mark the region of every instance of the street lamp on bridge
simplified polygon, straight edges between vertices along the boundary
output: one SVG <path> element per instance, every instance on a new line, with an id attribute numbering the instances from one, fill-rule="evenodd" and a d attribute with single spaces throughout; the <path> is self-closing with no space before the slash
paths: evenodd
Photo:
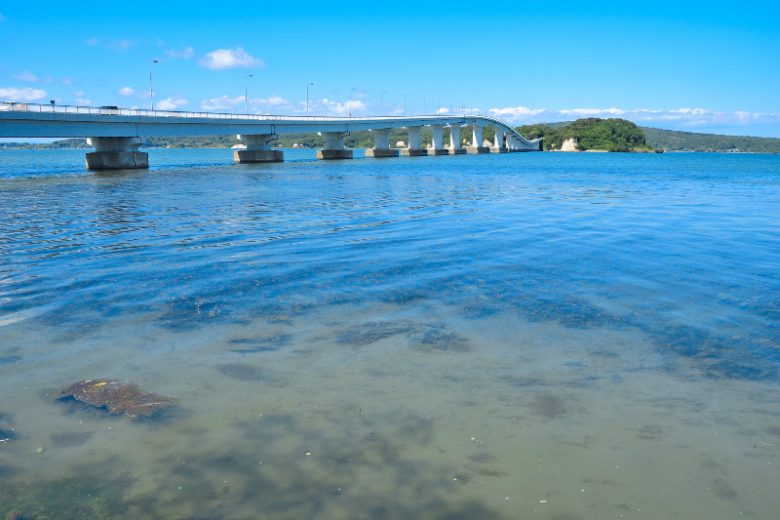
<path id="1" fill-rule="evenodd" d="M 315 85 L 311 82 L 306 84 L 306 114 L 308 117 L 309 113 L 309 88 Z"/>
<path id="2" fill-rule="evenodd" d="M 254 75 L 249 73 L 246 77 L 245 86 L 245 109 L 246 115 L 249 115 L 248 100 L 248 83 L 250 78 L 254 77 Z"/>
<path id="3" fill-rule="evenodd" d="M 154 112 L 154 97 L 153 84 L 152 73 L 153 65 L 159 63 L 158 59 L 153 59 L 150 65 L 149 70 L 149 82 L 150 110 Z"/>
<path id="4" fill-rule="evenodd" d="M 351 111 L 352 99 L 353 94 L 355 93 L 357 89 L 353 87 L 350 91 L 350 93 L 347 106 L 348 112 L 349 117 L 353 116 L 352 115 Z"/>

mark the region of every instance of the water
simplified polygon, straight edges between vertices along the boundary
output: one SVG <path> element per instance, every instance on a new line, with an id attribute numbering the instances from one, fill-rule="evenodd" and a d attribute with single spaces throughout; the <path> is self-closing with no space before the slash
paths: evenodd
<path id="1" fill-rule="evenodd" d="M 780 241 L 780 157 L 731 155 L 524 154 L 316 162 L 311 151 L 286 151 L 288 163 L 271 165 L 232 165 L 229 150 L 152 150 L 150 172 L 85 174 L 82 151 L 2 151 L 0 164 L 0 515 L 14 509 L 38 518 L 335 518 L 774 519 L 780 506 L 776 485 L 780 476 Z M 56 399 L 59 391 L 79 380 L 103 377 L 126 380 L 178 400 L 175 407 L 152 420 L 134 420 Z"/>

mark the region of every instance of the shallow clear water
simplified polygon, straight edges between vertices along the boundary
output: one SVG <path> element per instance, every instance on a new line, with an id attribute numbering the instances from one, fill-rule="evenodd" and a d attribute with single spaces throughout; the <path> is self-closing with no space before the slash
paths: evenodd
<path id="1" fill-rule="evenodd" d="M 1 151 L 0 167 L 0 515 L 15 509 L 39 518 L 305 518 L 774 519 L 780 509 L 780 268 L 780 157 L 739 155 L 521 154 L 316 162 L 312 150 L 286 151 L 286 164 L 232 165 L 229 150 L 151 150 L 152 171 L 92 175 L 83 171 L 83 151 Z M 56 399 L 60 390 L 80 380 L 105 377 L 126 381 L 177 399 L 175 407 L 153 419 L 136 420 Z"/>

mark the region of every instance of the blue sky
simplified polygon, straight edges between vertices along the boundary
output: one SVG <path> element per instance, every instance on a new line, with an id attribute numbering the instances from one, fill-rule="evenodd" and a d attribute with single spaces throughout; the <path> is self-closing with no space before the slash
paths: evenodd
<path id="1" fill-rule="evenodd" d="M 515 124 L 576 119 L 583 116 L 623 117 L 648 126 L 695 131 L 780 137 L 780 6 L 773 2 L 598 2 L 449 1 L 445 2 L 183 2 L 24 2 L 0 0 L 0 99 L 147 108 L 149 104 L 149 72 L 152 67 L 155 106 L 162 109 L 244 112 L 246 88 L 251 113 L 306 114 L 306 85 L 310 82 L 310 114 L 344 114 L 478 112 L 497 116 Z"/>

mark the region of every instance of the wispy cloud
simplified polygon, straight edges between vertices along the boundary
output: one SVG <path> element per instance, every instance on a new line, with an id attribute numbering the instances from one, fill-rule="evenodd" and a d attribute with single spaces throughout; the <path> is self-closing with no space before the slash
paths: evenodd
<path id="1" fill-rule="evenodd" d="M 441 107 L 437 109 L 435 113 L 439 115 L 445 115 L 450 113 L 450 109 L 446 107 Z"/>
<path id="2" fill-rule="evenodd" d="M 85 44 L 89 46 L 105 48 L 110 50 L 119 51 L 127 51 L 134 47 L 137 43 L 136 41 L 128 39 L 102 39 L 95 37 L 90 37 L 85 40 Z"/>
<path id="3" fill-rule="evenodd" d="M 0 99 L 11 101 L 26 101 L 30 102 L 40 100 L 46 97 L 47 93 L 45 90 L 32 88 L 19 88 L 10 87 L 6 88 L 0 88 Z"/>
<path id="4" fill-rule="evenodd" d="M 630 109 L 616 107 L 602 108 L 569 108 L 553 110 L 547 109 L 531 109 L 523 107 L 507 107 L 489 109 L 490 114 L 515 124 L 525 124 L 566 120 L 589 117 L 610 118 L 618 117 L 630 120 L 638 124 L 658 125 L 678 129 L 692 128 L 700 130 L 707 127 L 718 128 L 747 126 L 754 124 L 780 124 L 780 113 L 738 111 L 730 112 L 699 108 L 686 107 L 671 109 L 640 108 Z"/>
<path id="5" fill-rule="evenodd" d="M 310 100 L 309 107 L 311 114 L 338 116 L 365 114 L 367 106 L 363 100 L 357 99 L 342 101 L 325 98 Z M 305 101 L 293 102 L 281 96 L 272 96 L 264 98 L 248 98 L 248 109 L 250 113 L 305 113 Z M 245 96 L 231 96 L 225 95 L 218 97 L 203 100 L 200 105 L 203 110 L 214 111 L 243 112 L 247 110 Z"/>
<path id="6" fill-rule="evenodd" d="M 291 102 L 284 98 L 280 96 L 272 96 L 268 98 L 260 98 L 252 101 L 257 104 L 274 107 L 292 106 Z"/>
<path id="7" fill-rule="evenodd" d="M 559 112 L 562 116 L 613 117 L 621 117 L 638 123 L 657 124 L 666 123 L 679 127 L 703 127 L 744 126 L 750 124 L 780 123 L 780 114 L 771 112 L 727 111 L 720 111 L 702 108 L 683 107 L 674 109 L 652 109 L 648 108 L 628 109 L 611 108 L 607 109 L 580 109 L 560 110 Z"/>
<path id="8" fill-rule="evenodd" d="M 65 85 L 73 85 L 73 80 L 67 77 L 63 78 L 58 78 L 50 76 L 39 76 L 27 70 L 11 75 L 16 80 L 34 83 L 59 83 Z"/>
<path id="9" fill-rule="evenodd" d="M 244 96 L 238 96 L 234 97 L 226 96 L 222 96 L 220 97 L 212 98 L 201 101 L 201 109 L 209 111 L 221 111 L 230 110 L 234 108 L 244 101 Z"/>
<path id="10" fill-rule="evenodd" d="M 11 76 L 16 80 L 36 83 L 40 81 L 40 78 L 34 74 L 28 71 L 24 71 L 15 75 Z"/>
<path id="11" fill-rule="evenodd" d="M 489 109 L 489 113 L 496 117 L 503 118 L 510 120 L 520 120 L 524 118 L 534 117 L 547 111 L 542 108 L 533 109 L 521 106 L 515 106 L 517 107 L 493 108 Z"/>
<path id="12" fill-rule="evenodd" d="M 169 58 L 174 59 L 190 59 L 194 56 L 195 52 L 193 47 L 189 46 L 185 46 L 184 48 L 180 49 L 169 49 L 165 51 L 165 55 Z"/>
<path id="13" fill-rule="evenodd" d="M 135 94 L 135 90 L 132 87 L 126 86 L 124 87 L 123 87 L 118 90 L 118 94 L 122 96 L 131 96 Z"/>
<path id="14" fill-rule="evenodd" d="M 212 70 L 221 70 L 233 68 L 247 68 L 264 67 L 265 65 L 263 61 L 250 55 L 243 48 L 239 47 L 235 49 L 218 49 L 208 53 L 197 62 L 203 67 Z"/>
<path id="15" fill-rule="evenodd" d="M 363 101 L 358 99 L 354 99 L 343 102 L 324 98 L 315 103 L 313 110 L 320 113 L 323 115 L 333 115 L 337 116 L 354 115 L 364 112 L 367 107 Z"/>
<path id="16" fill-rule="evenodd" d="M 211 111 L 237 111 L 244 112 L 247 108 L 246 100 L 244 96 L 232 96 L 223 96 L 209 99 L 201 101 L 201 109 Z M 251 113 L 266 113 L 271 111 L 292 110 L 294 106 L 292 102 L 280 96 L 272 96 L 265 98 L 248 98 L 248 108 Z"/>
<path id="17" fill-rule="evenodd" d="M 187 104 L 188 100 L 184 98 L 180 97 L 171 97 L 160 100 L 156 103 L 156 108 L 160 110 L 176 110 L 181 107 Z"/>
<path id="18" fill-rule="evenodd" d="M 577 108 L 573 109 L 563 109 L 559 111 L 560 114 L 565 116 L 588 117 L 611 117 L 620 116 L 626 114 L 626 110 L 615 108 L 607 108 L 603 109 L 597 108 Z"/>

